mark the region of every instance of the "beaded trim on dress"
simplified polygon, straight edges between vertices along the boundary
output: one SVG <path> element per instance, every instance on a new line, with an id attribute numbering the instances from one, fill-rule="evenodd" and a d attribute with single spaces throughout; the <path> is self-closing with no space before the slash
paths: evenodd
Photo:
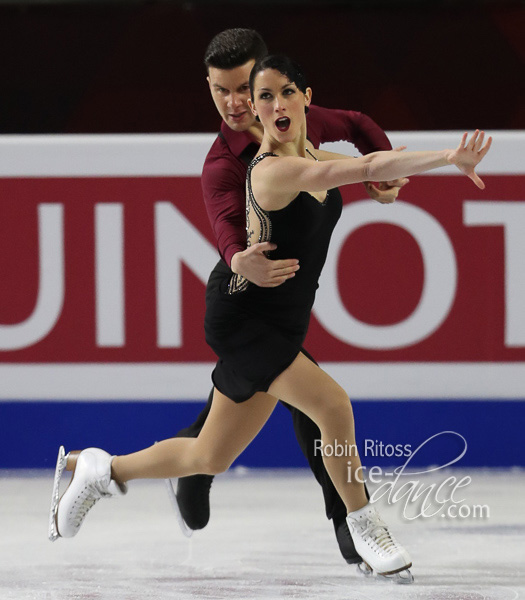
<path id="1" fill-rule="evenodd" d="M 247 171 L 246 190 L 246 218 L 247 248 L 253 244 L 252 239 L 255 234 L 255 229 L 251 227 L 250 220 L 250 213 L 253 208 L 253 215 L 257 218 L 257 224 L 259 228 L 259 233 L 257 242 L 265 242 L 271 240 L 272 228 L 272 224 L 268 213 L 261 208 L 256 201 L 253 192 L 251 184 L 251 173 L 253 168 L 262 160 L 268 156 L 278 156 L 270 152 L 266 152 L 255 158 L 250 164 Z M 230 280 L 228 288 L 228 294 L 232 294 L 242 292 L 246 290 L 250 284 L 249 280 L 238 274 L 234 274 Z"/>

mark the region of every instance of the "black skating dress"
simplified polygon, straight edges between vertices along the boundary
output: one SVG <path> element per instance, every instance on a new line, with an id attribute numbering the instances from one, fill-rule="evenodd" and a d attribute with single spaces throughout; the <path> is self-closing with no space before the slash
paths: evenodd
<path id="1" fill-rule="evenodd" d="M 251 174 L 253 167 L 266 157 L 277 155 L 265 152 L 252 161 L 247 172 L 247 231 L 249 240 L 251 231 L 258 242 L 269 241 L 277 244 L 277 249 L 271 252 L 269 258 L 274 259 L 297 258 L 301 267 L 292 278 L 275 288 L 259 288 L 236 274 L 221 260 L 212 272 L 207 285 L 205 327 L 206 340 L 219 358 L 212 375 L 213 383 L 218 390 L 235 402 L 246 401 L 259 391 L 267 391 L 272 382 L 292 363 L 299 353 L 306 335 L 319 277 L 325 261 L 332 232 L 341 214 L 342 200 L 338 188 L 329 190 L 325 200 L 321 202 L 307 192 L 301 192 L 283 209 L 265 212 L 257 203 L 251 188 Z"/>

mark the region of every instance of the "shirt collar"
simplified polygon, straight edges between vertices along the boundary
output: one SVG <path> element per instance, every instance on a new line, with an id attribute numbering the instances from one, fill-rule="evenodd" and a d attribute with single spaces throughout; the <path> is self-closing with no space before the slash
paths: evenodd
<path id="1" fill-rule="evenodd" d="M 221 128 L 221 134 L 226 143 L 233 154 L 238 157 L 243 153 L 250 144 L 257 143 L 255 139 L 246 131 L 242 132 L 237 132 L 228 127 L 224 121 L 222 121 Z"/>

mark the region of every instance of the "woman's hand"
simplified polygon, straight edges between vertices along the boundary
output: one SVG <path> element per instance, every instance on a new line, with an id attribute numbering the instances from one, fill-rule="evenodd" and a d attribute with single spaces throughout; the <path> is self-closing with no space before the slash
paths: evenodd
<path id="1" fill-rule="evenodd" d="M 483 147 L 484 131 L 476 130 L 468 143 L 467 142 L 468 133 L 464 134 L 460 143 L 456 149 L 451 151 L 447 155 L 447 159 L 449 163 L 454 165 L 474 182 L 477 187 L 484 190 L 485 186 L 484 183 L 476 173 L 474 169 L 484 157 L 490 148 L 493 139 L 490 136 Z"/>

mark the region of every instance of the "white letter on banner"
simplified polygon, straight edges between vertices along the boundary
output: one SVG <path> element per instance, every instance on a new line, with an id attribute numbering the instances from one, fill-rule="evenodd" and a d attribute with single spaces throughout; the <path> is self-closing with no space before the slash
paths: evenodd
<path id="1" fill-rule="evenodd" d="M 505 345 L 509 347 L 525 347 L 525 202 L 495 201 L 466 201 L 464 205 L 464 221 L 466 225 L 504 226 L 505 266 Z"/>
<path id="2" fill-rule="evenodd" d="M 315 314 L 323 326 L 335 337 L 349 344 L 366 349 L 390 349 L 406 347 L 421 341 L 438 329 L 448 315 L 455 297 L 457 281 L 457 268 L 455 254 L 447 233 L 436 219 L 419 207 L 400 201 L 391 207 L 385 207 L 369 201 L 358 201 L 345 206 L 340 222 L 335 230 L 315 306 Z M 420 302 L 411 315 L 402 322 L 385 326 L 379 326 L 361 322 L 348 313 L 340 297 L 337 276 L 339 255 L 348 236 L 361 227 L 372 223 L 386 223 L 396 225 L 408 231 L 419 245 L 422 254 L 424 269 L 424 282 Z"/>
<path id="3" fill-rule="evenodd" d="M 123 233 L 123 205 L 119 203 L 105 203 L 95 205 L 95 263 L 96 285 L 96 339 L 98 347 L 122 347 L 125 342 L 124 268 Z"/>
<path id="4" fill-rule="evenodd" d="M 38 295 L 34 311 L 26 320 L 18 324 L 0 325 L 0 350 L 15 350 L 31 346 L 45 337 L 54 327 L 61 313 L 64 299 L 64 251 L 63 228 L 63 205 L 50 203 L 38 205 L 39 264 L 39 282 Z"/>
<path id="5" fill-rule="evenodd" d="M 156 280 L 157 284 L 157 334 L 159 347 L 180 347 L 182 343 L 182 318 L 181 311 L 182 295 L 181 282 L 182 276 L 181 263 L 185 263 L 205 284 L 218 259 L 216 250 L 196 228 L 169 202 L 157 202 L 155 207 Z"/>

